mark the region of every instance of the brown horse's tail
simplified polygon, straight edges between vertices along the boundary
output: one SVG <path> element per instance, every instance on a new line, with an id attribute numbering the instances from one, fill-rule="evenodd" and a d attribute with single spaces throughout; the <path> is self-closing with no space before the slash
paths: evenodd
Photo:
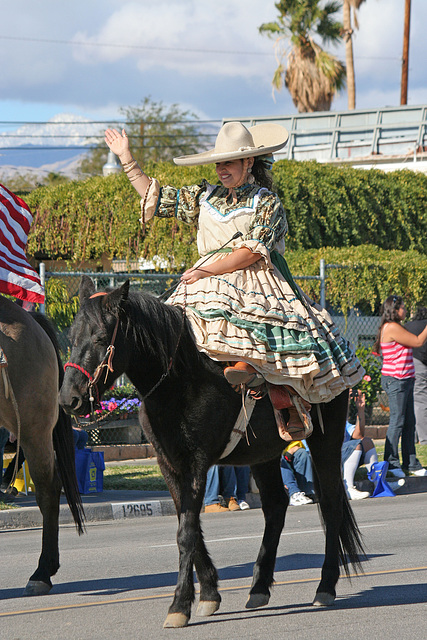
<path id="1" fill-rule="evenodd" d="M 85 515 L 80 493 L 78 487 L 75 464 L 75 450 L 72 429 L 71 418 L 60 405 L 58 419 L 53 432 L 53 442 L 56 455 L 57 467 L 58 471 L 64 490 L 66 498 L 78 532 L 81 535 L 84 531 L 84 525 Z"/>
<path id="2" fill-rule="evenodd" d="M 75 465 L 75 452 L 71 418 L 59 405 L 59 416 L 53 432 L 53 443 L 56 456 L 57 469 L 62 483 L 66 498 L 78 532 L 80 534 L 84 532 L 84 527 L 85 515 L 80 493 L 78 487 Z M 42 314 L 35 312 L 31 312 L 32 317 L 43 329 L 50 339 L 55 349 L 58 362 L 59 378 L 59 389 L 63 380 L 64 374 L 59 345 L 55 330 L 50 321 Z"/>

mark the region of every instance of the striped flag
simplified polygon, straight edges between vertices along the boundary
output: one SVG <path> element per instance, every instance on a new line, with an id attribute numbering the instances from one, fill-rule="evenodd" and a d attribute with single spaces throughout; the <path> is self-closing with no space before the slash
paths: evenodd
<path id="1" fill-rule="evenodd" d="M 27 238 L 33 217 L 26 203 L 20 198 L 0 184 L 0 293 L 5 293 L 25 301 L 40 303 L 44 303 L 44 291 L 38 274 L 28 262 L 25 253 Z"/>

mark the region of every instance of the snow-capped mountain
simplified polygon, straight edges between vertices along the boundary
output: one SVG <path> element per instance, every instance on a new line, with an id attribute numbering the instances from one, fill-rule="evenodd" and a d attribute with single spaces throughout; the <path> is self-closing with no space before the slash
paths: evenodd
<path id="1" fill-rule="evenodd" d="M 71 114 L 58 114 L 45 123 L 31 123 L 23 125 L 14 131 L 10 132 L 0 132 L 0 146 L 4 149 L 13 147 L 32 146 L 60 146 L 64 147 L 79 146 L 91 146 L 100 142 L 103 137 L 104 125 L 91 122 L 91 121 L 84 117 Z"/>
<path id="2" fill-rule="evenodd" d="M 18 169 L 36 168 L 51 171 L 65 172 L 66 163 L 73 163 L 83 150 L 103 143 L 105 123 L 95 123 L 83 117 L 70 114 L 58 114 L 45 123 L 25 124 L 12 131 L 0 131 L 0 166 Z M 55 168 L 59 164 L 63 166 Z"/>

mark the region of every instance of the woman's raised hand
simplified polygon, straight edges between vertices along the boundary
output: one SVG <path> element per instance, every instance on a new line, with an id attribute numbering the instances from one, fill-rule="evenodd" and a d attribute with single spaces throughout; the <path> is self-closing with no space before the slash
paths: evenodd
<path id="1" fill-rule="evenodd" d="M 123 129 L 121 135 L 117 130 L 113 129 L 107 129 L 105 132 L 105 141 L 109 148 L 114 153 L 119 157 L 129 153 L 129 142 L 128 138 L 124 129 Z"/>

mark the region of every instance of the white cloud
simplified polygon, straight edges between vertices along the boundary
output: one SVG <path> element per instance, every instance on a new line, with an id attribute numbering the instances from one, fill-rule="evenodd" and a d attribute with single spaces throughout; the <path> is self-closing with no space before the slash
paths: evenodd
<path id="1" fill-rule="evenodd" d="M 212 0 L 188 0 L 177 2 L 159 0 L 154 4 L 126 3 L 109 16 L 93 35 L 81 32 L 75 34 L 73 41 L 89 43 L 86 48 L 76 44 L 74 51 L 75 59 L 84 64 L 112 62 L 125 58 L 136 59 L 138 69 L 142 72 L 151 68 L 162 68 L 180 72 L 187 76 L 191 74 L 210 73 L 222 76 L 247 76 L 262 75 L 274 62 L 272 41 L 258 34 L 259 25 L 273 17 L 258 0 L 237 1 L 220 5 Z M 119 46 L 100 46 L 106 43 Z M 265 57 L 256 53 L 272 54 Z M 242 51 L 248 55 L 235 54 Z"/>
<path id="2" fill-rule="evenodd" d="M 7 34 L 15 40 L 0 38 L 0 57 L 5 61 L 0 70 L 2 93 L 2 119 L 17 119 L 9 105 L 19 105 L 20 118 L 31 120 L 33 111 L 41 112 L 43 104 L 50 116 L 61 111 L 104 118 L 115 115 L 120 105 L 136 104 L 146 96 L 168 103 L 177 102 L 206 117 L 219 118 L 223 116 L 266 115 L 296 112 L 286 89 L 276 96 L 276 103 L 271 98 L 271 80 L 276 64 L 273 52 L 274 41 L 258 33 L 258 26 L 277 17 L 274 0 L 230 0 L 222 4 L 212 0 L 108 0 L 74 0 L 70 3 L 53 0 L 33 2 L 2 4 L 2 23 L 7 25 Z M 355 36 L 357 106 L 380 107 L 389 104 L 399 105 L 404 0 L 369 0 L 362 5 L 359 14 L 360 29 Z M 426 100 L 426 76 L 424 68 L 427 0 L 412 0 L 411 44 L 408 99 L 411 104 Z M 334 101 L 334 108 L 346 108 L 346 93 Z M 127 44 L 130 48 L 97 45 L 110 44 Z M 238 51 L 269 55 L 237 55 Z M 337 53 L 344 60 L 344 50 L 342 46 Z M 185 47 L 193 52 L 177 51 Z"/>

